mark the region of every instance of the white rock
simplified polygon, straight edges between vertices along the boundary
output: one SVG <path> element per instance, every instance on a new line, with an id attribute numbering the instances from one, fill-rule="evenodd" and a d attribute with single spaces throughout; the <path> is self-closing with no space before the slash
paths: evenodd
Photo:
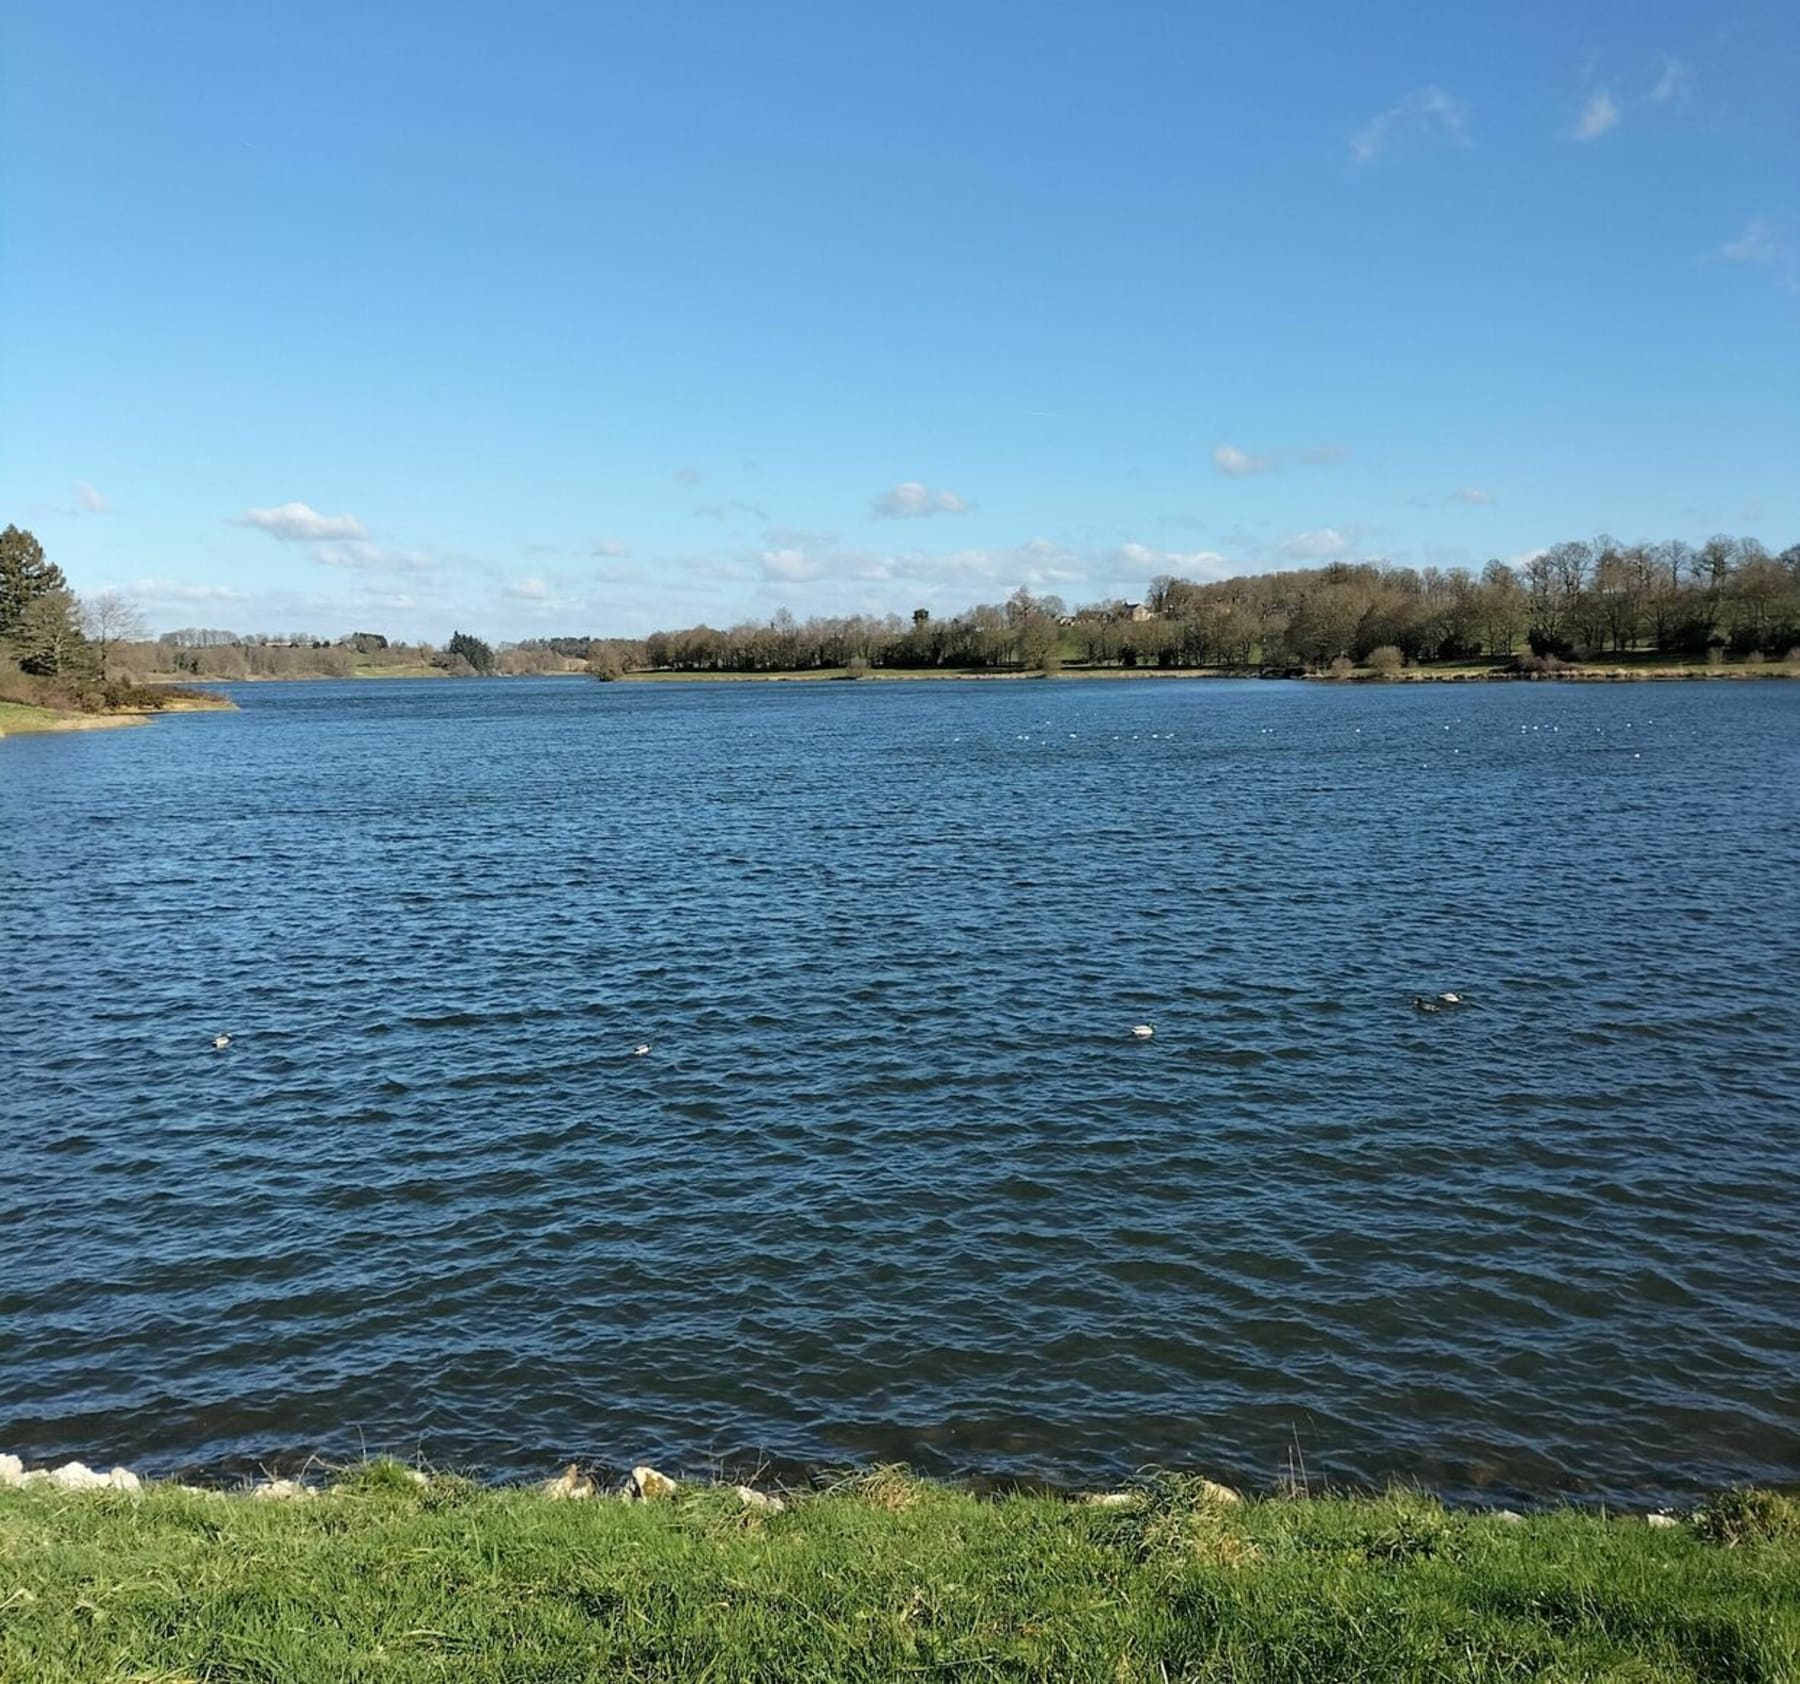
<path id="1" fill-rule="evenodd" d="M 107 1484 L 114 1489 L 135 1494 L 140 1493 L 143 1488 L 141 1478 L 130 1470 L 116 1465 L 107 1476 Z"/>
<path id="2" fill-rule="evenodd" d="M 1200 1479 L 1201 1496 L 1208 1502 L 1233 1505 L 1242 1503 L 1241 1495 L 1234 1489 L 1209 1479 Z"/>
<path id="3" fill-rule="evenodd" d="M 583 1500 L 593 1498 L 597 1493 L 597 1486 L 591 1477 L 580 1472 L 577 1464 L 570 1464 L 559 1478 L 547 1482 L 540 1488 L 544 1496 L 553 1500 Z"/>
<path id="4" fill-rule="evenodd" d="M 78 1461 L 72 1461 L 48 1472 L 48 1482 L 59 1489 L 74 1491 L 98 1489 L 107 1487 L 109 1482 L 107 1476 L 100 1474 Z"/>
<path id="5" fill-rule="evenodd" d="M 283 1478 L 271 1480 L 252 1489 L 250 1495 L 254 1500 L 267 1501 L 311 1500 L 316 1494 L 312 1489 L 296 1480 Z"/>
<path id="6" fill-rule="evenodd" d="M 1518 1512 L 1505 1509 L 1494 1511 L 1491 1518 L 1509 1524 L 1523 1524 L 1524 1517 Z"/>
<path id="7" fill-rule="evenodd" d="M 1079 1501 L 1086 1505 L 1112 1509 L 1122 1509 L 1135 1508 L 1141 1505 L 1143 1499 L 1140 1493 L 1125 1491 L 1093 1493 L 1082 1494 Z"/>
<path id="8" fill-rule="evenodd" d="M 0 1487 L 17 1486 L 24 1481 L 24 1469 L 22 1461 L 18 1456 L 9 1454 L 0 1454 Z"/>
<path id="9" fill-rule="evenodd" d="M 626 1493 L 631 1499 L 639 1501 L 660 1500 L 674 1496 L 678 1488 L 675 1481 L 651 1467 L 642 1465 L 633 1468 L 626 1487 Z"/>
<path id="10" fill-rule="evenodd" d="M 786 1503 L 779 1497 L 764 1493 L 744 1485 L 736 1485 L 732 1489 L 744 1507 L 765 1512 L 777 1513 L 785 1511 Z"/>
<path id="11" fill-rule="evenodd" d="M 1676 1517 L 1664 1512 L 1651 1513 L 1645 1517 L 1646 1524 L 1652 1528 L 1665 1529 L 1676 1528 L 1681 1524 Z"/>

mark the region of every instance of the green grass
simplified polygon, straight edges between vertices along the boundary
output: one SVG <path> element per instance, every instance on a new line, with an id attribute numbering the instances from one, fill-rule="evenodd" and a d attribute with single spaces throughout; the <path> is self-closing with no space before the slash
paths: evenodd
<path id="1" fill-rule="evenodd" d="M 693 1489 L 669 1503 L 556 1502 L 373 1466 L 311 1503 L 266 1503 L 153 1488 L 141 1497 L 0 1491 L 0 1680 L 63 1681 L 502 1681 L 1017 1679 L 1121 1681 L 1546 1680 L 1793 1680 L 1800 1677 L 1800 1542 L 1791 1511 L 1731 1510 L 1731 1539 L 1563 1510 L 1524 1521 L 1451 1513 L 1420 1497 L 1217 1504 L 1194 1482 L 1168 1482 L 1137 1510 L 1103 1509 L 1035 1495 L 986 1500 L 886 1473 L 793 1501 L 785 1514 L 743 1511 L 728 1490 Z"/>
<path id="2" fill-rule="evenodd" d="M 0 733 L 36 731 L 58 728 L 62 716 L 53 710 L 16 703 L 0 701 Z"/>
<path id="3" fill-rule="evenodd" d="M 82 729 L 137 723 L 136 717 L 128 715 L 94 715 L 11 702 L 0 701 L 0 735 L 9 735 Z"/>

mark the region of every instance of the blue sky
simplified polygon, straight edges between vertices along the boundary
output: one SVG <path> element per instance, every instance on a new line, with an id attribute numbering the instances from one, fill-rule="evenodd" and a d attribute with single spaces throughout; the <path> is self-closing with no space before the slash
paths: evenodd
<path id="1" fill-rule="evenodd" d="M 401 635 L 613 633 L 795 612 L 949 610 L 1029 585 L 1079 601 L 1141 593 L 1156 572 L 1209 576 L 1344 557 L 1469 566 L 1604 529 L 1628 539 L 1747 531 L 1778 548 L 1800 540 L 1800 16 L 1793 2 L 1305 6 L 926 4 L 223 4 L 0 0 L 0 517 L 32 527 L 78 589 L 125 587 L 156 624 Z"/>

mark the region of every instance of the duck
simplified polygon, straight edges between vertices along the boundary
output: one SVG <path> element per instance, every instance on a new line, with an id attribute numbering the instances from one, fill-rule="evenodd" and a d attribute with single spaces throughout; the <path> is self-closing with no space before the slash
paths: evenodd
<path id="1" fill-rule="evenodd" d="M 1438 1003 L 1445 1006 L 1460 1006 L 1467 1003 L 1459 993 L 1451 991 L 1446 991 L 1438 994 L 1435 998 Z"/>
<path id="2" fill-rule="evenodd" d="M 1153 1026 L 1146 1024 L 1137 1024 L 1129 1032 L 1134 1039 L 1145 1040 L 1152 1038 L 1154 1034 Z"/>
<path id="3" fill-rule="evenodd" d="M 648 1043 L 641 1043 L 634 1046 L 631 1051 L 631 1056 L 636 1057 L 641 1057 L 649 1054 L 652 1049 Z"/>
<path id="4" fill-rule="evenodd" d="M 1438 1000 L 1429 999 L 1423 996 L 1415 996 L 1413 1000 L 1414 1007 L 1417 1012 L 1428 1015 L 1439 1013 L 1445 1009 L 1443 1004 Z"/>
<path id="5" fill-rule="evenodd" d="M 232 1038 L 229 1034 L 219 1033 L 212 1038 L 211 1045 L 215 1050 L 223 1050 L 231 1045 Z"/>

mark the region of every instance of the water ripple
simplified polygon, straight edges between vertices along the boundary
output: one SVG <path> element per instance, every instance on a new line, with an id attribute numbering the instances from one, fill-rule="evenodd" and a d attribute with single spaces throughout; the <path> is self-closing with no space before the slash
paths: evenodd
<path id="1" fill-rule="evenodd" d="M 944 1473 L 1100 1481 L 1149 1462 L 1195 1462 L 1255 1483 L 1276 1476 L 1294 1439 L 1326 1479 L 1424 1478 L 1461 1493 L 1671 1494 L 1730 1479 L 1800 1479 L 1800 1162 L 1797 686 L 1776 685 L 1330 689 L 1286 685 L 624 686 L 516 683 L 246 686 L 241 714 L 0 745 L 0 901 L 17 967 L 0 1033 L 8 1082 L 0 1148 L 0 1444 L 181 1473 L 386 1448 L 497 1476 L 534 1476 L 567 1456 L 775 1466 L 899 1456 Z M 1468 1009 L 1421 1018 L 1410 998 L 1453 986 Z"/>

